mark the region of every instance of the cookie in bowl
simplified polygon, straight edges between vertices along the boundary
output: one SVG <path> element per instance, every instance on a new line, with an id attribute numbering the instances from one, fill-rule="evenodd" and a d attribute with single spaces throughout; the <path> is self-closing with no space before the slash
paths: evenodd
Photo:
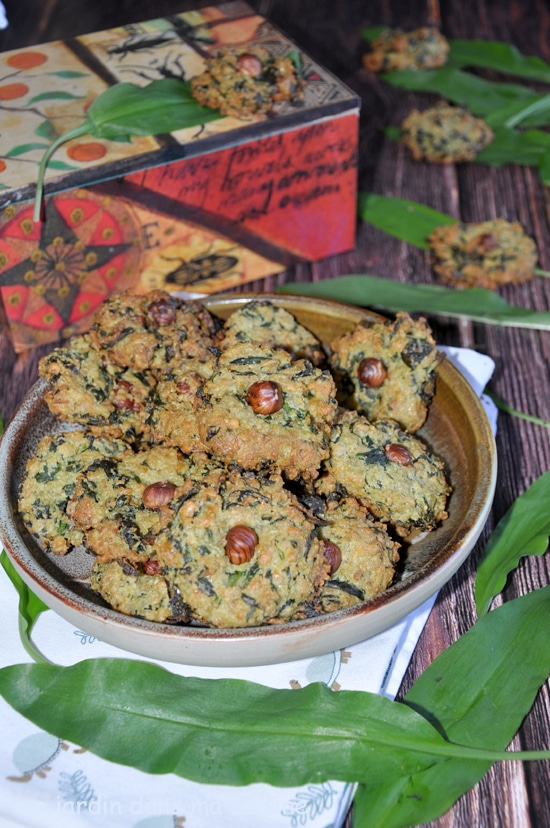
<path id="1" fill-rule="evenodd" d="M 438 351 L 429 326 L 424 318 L 414 319 L 406 313 L 398 313 L 394 321 L 389 320 L 373 324 L 358 325 L 350 332 L 342 335 L 331 342 L 330 349 L 331 353 L 330 362 L 339 390 L 339 398 L 343 405 L 364 414 L 369 420 L 393 419 L 407 432 L 415 432 L 424 424 L 435 389 L 436 370 L 444 356 Z"/>
<path id="2" fill-rule="evenodd" d="M 316 477 L 322 460 L 327 457 L 331 427 L 337 413 L 336 390 L 331 373 L 318 369 L 306 360 L 294 361 L 288 352 L 261 344 L 243 342 L 234 345 L 221 352 L 212 378 L 205 383 L 200 392 L 200 405 L 197 412 L 200 436 L 207 451 L 225 462 L 233 462 L 245 469 L 276 469 L 289 479 L 312 479 Z"/>
<path id="3" fill-rule="evenodd" d="M 446 505 L 451 489 L 447 480 L 444 461 L 429 450 L 424 441 L 414 435 L 406 434 L 393 420 L 382 420 L 371 424 L 364 416 L 352 411 L 344 411 L 340 415 L 331 435 L 330 456 L 324 463 L 324 472 L 315 484 L 317 491 L 330 498 L 331 493 L 351 495 L 364 505 L 374 517 L 392 527 L 398 536 L 410 540 L 420 533 L 431 531 L 448 516 Z"/>

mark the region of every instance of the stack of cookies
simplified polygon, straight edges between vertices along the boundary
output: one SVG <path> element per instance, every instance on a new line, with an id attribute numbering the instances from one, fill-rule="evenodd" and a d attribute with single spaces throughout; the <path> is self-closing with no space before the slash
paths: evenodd
<path id="1" fill-rule="evenodd" d="M 283 623 L 354 606 L 383 592 L 397 576 L 402 546 L 445 520 L 449 489 L 444 464 L 415 433 L 426 420 L 440 357 L 426 322 L 398 313 L 396 320 L 361 326 L 325 345 L 283 307 L 262 298 L 242 305 L 224 323 L 201 305 L 157 290 L 143 296 L 126 293 L 109 298 L 97 311 L 91 329 L 42 359 L 39 372 L 47 382 L 45 402 L 60 421 L 60 431 L 41 440 L 27 468 L 18 503 L 24 522 L 43 548 L 61 556 L 82 545 L 91 555 L 91 585 L 114 610 L 152 621 L 235 628 Z"/>

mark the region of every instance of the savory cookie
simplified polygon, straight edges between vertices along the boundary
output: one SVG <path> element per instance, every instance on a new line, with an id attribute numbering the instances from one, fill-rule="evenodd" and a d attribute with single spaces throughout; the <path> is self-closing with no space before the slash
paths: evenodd
<path id="1" fill-rule="evenodd" d="M 316 478 L 321 461 L 327 456 L 331 425 L 337 413 L 336 388 L 330 372 L 318 369 L 306 360 L 293 361 L 288 352 L 246 342 L 234 345 L 220 354 L 215 373 L 201 390 L 201 404 L 197 412 L 200 436 L 208 451 L 227 463 L 235 463 L 245 469 L 278 469 L 289 479 L 311 479 Z"/>
<path id="2" fill-rule="evenodd" d="M 436 348 L 429 326 L 424 318 L 415 320 L 406 313 L 398 313 L 395 320 L 371 324 L 360 324 L 354 330 L 339 337 L 331 343 L 331 364 L 342 401 L 347 407 L 358 410 L 370 420 L 393 419 L 407 432 L 413 432 L 419 429 L 426 419 L 428 408 L 435 390 L 435 371 L 443 356 Z"/>
<path id="3" fill-rule="evenodd" d="M 149 412 L 146 422 L 150 443 L 177 447 L 185 453 L 204 451 L 205 447 L 200 437 L 197 418 L 198 396 L 205 382 L 213 372 L 214 362 L 200 362 L 196 360 L 186 360 L 182 367 L 175 367 L 162 375 L 148 401 Z"/>
<path id="4" fill-rule="evenodd" d="M 137 452 L 130 450 L 114 458 L 99 458 L 77 475 L 75 488 L 67 507 L 67 513 L 74 524 L 84 532 L 86 546 L 94 552 L 102 564 L 117 559 L 135 563 L 142 563 L 152 556 L 152 540 L 172 519 L 179 504 L 194 493 L 200 481 L 215 469 L 215 464 L 207 460 L 205 456 L 193 455 L 193 459 L 184 456 L 178 449 L 159 446 Z"/>
<path id="5" fill-rule="evenodd" d="M 298 76 L 294 62 L 288 56 L 278 57 L 271 57 L 265 49 L 249 46 L 241 49 L 228 47 L 221 49 L 208 60 L 205 71 L 191 79 L 191 94 L 201 105 L 220 110 L 223 115 L 244 118 L 267 112 L 278 102 L 299 100 L 302 96 L 302 82 Z"/>
<path id="6" fill-rule="evenodd" d="M 45 436 L 39 441 L 34 454 L 28 461 L 19 496 L 19 511 L 26 526 L 38 539 L 43 547 L 50 550 L 55 554 L 62 555 L 83 542 L 83 532 L 69 518 L 66 511 L 67 505 L 75 490 L 77 475 L 98 460 L 107 462 L 123 453 L 127 447 L 123 442 L 95 436 L 88 432 L 74 430 Z"/>
<path id="7" fill-rule="evenodd" d="M 436 228 L 428 238 L 434 269 L 445 283 L 458 287 L 481 287 L 493 290 L 505 284 L 518 283 L 529 280 L 533 277 L 538 257 L 535 243 L 524 231 L 519 222 L 509 222 L 501 218 L 481 222 L 467 224 L 460 222 Z"/>
<path id="8" fill-rule="evenodd" d="M 359 500 L 375 518 L 391 525 L 399 536 L 409 538 L 430 530 L 447 517 L 446 505 L 451 489 L 446 479 L 444 462 L 429 450 L 422 440 L 403 431 L 392 420 L 383 420 L 373 424 L 357 412 L 347 411 L 342 413 L 332 432 L 330 457 L 325 463 L 325 474 L 315 484 L 320 493 L 329 496 L 333 493 L 347 494 Z"/>
<path id="9" fill-rule="evenodd" d="M 267 300 L 256 300 L 247 303 L 232 314 L 226 322 L 223 329 L 224 335 L 220 345 L 224 349 L 240 342 L 262 343 L 272 347 L 285 349 L 295 358 L 307 359 L 314 365 L 319 367 L 326 363 L 326 356 L 323 346 L 317 337 L 297 321 L 293 314 L 284 308 L 276 305 Z"/>
<path id="10" fill-rule="evenodd" d="M 398 70 L 434 68 L 446 64 L 449 48 L 448 40 L 434 27 L 422 27 L 409 32 L 398 29 L 384 29 L 371 44 L 371 51 L 363 57 L 364 66 L 371 71 L 378 72 L 386 72 Z"/>
<path id="11" fill-rule="evenodd" d="M 97 309 L 89 335 L 94 346 L 110 363 L 139 371 L 150 369 L 157 375 L 179 365 L 182 360 L 189 359 L 208 362 L 211 358 L 211 349 L 214 345 L 219 324 L 204 306 L 196 302 L 187 302 L 158 289 L 145 295 L 137 295 L 130 291 L 113 295 Z"/>
<path id="12" fill-rule="evenodd" d="M 416 160 L 425 160 L 435 163 L 449 163 L 473 160 L 493 139 L 493 132 L 483 119 L 473 115 L 464 107 L 451 105 L 445 102 L 441 102 L 424 111 L 412 110 L 402 123 L 400 140 L 409 148 Z"/>
<path id="13" fill-rule="evenodd" d="M 106 564 L 95 561 L 92 567 L 91 578 L 91 586 L 113 609 L 126 615 L 138 616 L 150 621 L 161 622 L 187 622 L 189 618 L 185 610 L 181 608 L 178 597 L 170 595 L 169 586 L 164 576 L 154 571 L 149 574 L 138 566 L 133 566 L 126 561 L 112 561 Z"/>
<path id="14" fill-rule="evenodd" d="M 322 545 L 316 536 L 316 526 L 305 514 L 294 497 L 284 486 L 281 476 L 262 477 L 251 473 L 232 472 L 220 478 L 217 486 L 211 478 L 202 485 L 199 491 L 181 505 L 174 520 L 156 539 L 154 549 L 159 568 L 198 622 L 220 628 L 253 626 L 284 621 L 293 616 L 300 605 L 311 600 L 329 573 Z"/>
<path id="15" fill-rule="evenodd" d="M 67 346 L 57 348 L 39 362 L 39 374 L 50 383 L 44 395 L 45 401 L 51 411 L 65 421 L 78 424 L 98 433 L 114 438 L 122 438 L 131 442 L 144 433 L 148 397 L 154 384 L 154 378 L 143 371 L 136 371 L 110 363 L 105 356 L 96 350 L 88 334 L 74 336 Z"/>
<path id="16" fill-rule="evenodd" d="M 330 612 L 347 607 L 372 598 L 384 591 L 391 584 L 399 557 L 399 544 L 390 538 L 384 525 L 375 522 L 364 507 L 352 497 L 329 499 L 324 517 L 326 522 L 318 531 L 325 544 L 325 554 L 331 567 L 328 579 L 323 585 L 314 606 L 323 612 Z"/>

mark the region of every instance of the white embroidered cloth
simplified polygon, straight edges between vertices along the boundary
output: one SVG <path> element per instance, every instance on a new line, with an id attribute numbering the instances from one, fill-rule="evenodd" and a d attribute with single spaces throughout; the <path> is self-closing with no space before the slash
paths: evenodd
<path id="1" fill-rule="evenodd" d="M 258 828 L 337 828 L 342 825 L 353 796 L 353 786 L 332 781 L 295 788 L 276 788 L 261 783 L 241 788 L 199 784 L 171 775 L 157 776 L 108 762 L 40 730 L 0 699 L 0 828 L 87 828 Z M 163 663 L 166 668 L 181 675 L 209 678 L 242 678 L 280 689 L 322 681 L 332 688 L 371 691 L 394 698 L 434 601 L 435 596 L 392 628 L 367 641 L 324 656 L 285 664 L 242 668 L 199 668 Z M 88 658 L 107 657 L 140 658 L 90 637 L 51 611 L 41 614 L 32 636 L 39 650 L 54 663 L 68 665 Z M 18 634 L 18 596 L 3 570 L 0 566 L 0 667 L 30 661 Z M 468 349 L 441 348 L 469 381 L 484 404 L 492 426 L 496 431 L 496 407 L 482 392 L 495 367 L 491 359 Z"/>

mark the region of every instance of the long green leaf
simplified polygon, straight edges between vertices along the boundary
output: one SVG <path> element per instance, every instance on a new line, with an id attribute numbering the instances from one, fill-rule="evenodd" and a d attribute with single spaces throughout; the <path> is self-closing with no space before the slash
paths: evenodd
<path id="1" fill-rule="evenodd" d="M 427 238 L 437 227 L 456 223 L 457 219 L 427 206 L 405 199 L 369 193 L 360 193 L 358 197 L 358 213 L 362 219 L 385 232 L 420 248 L 428 249 Z"/>
<path id="2" fill-rule="evenodd" d="M 319 682 L 298 690 L 276 690 L 238 679 L 199 679 L 177 676 L 153 664 L 132 660 L 102 658 L 83 661 L 69 667 L 40 664 L 13 665 L 0 670 L 0 692 L 10 705 L 41 728 L 65 740 L 72 741 L 106 759 L 154 774 L 173 773 L 195 781 L 232 785 L 263 782 L 278 786 L 292 786 L 335 779 L 352 782 L 368 780 L 373 786 L 403 774 L 407 777 L 431 766 L 438 757 L 459 757 L 486 764 L 497 760 L 548 758 L 550 752 L 538 751 L 511 754 L 449 743 L 426 718 L 411 707 L 371 693 L 356 691 L 335 692 Z"/>
<path id="3" fill-rule="evenodd" d="M 515 129 L 499 126 L 494 129 L 494 137 L 490 144 L 486 147 L 473 159 L 471 163 L 483 163 L 491 166 L 500 167 L 511 164 L 539 167 L 539 175 L 543 184 L 550 186 L 550 134 L 543 131 L 533 129 L 521 131 Z M 393 141 L 399 141 L 401 137 L 401 128 L 393 126 L 384 128 L 384 134 Z"/>
<path id="4" fill-rule="evenodd" d="M 541 555 L 547 550 L 550 531 L 550 512 L 547 507 L 550 502 L 550 470 L 538 478 L 522 495 L 518 497 L 497 525 L 490 537 L 479 563 L 475 585 L 475 598 L 478 615 L 482 617 L 488 610 L 492 600 L 504 587 L 509 573 L 516 568 L 521 558 L 528 555 Z"/>
<path id="5" fill-rule="evenodd" d="M 96 137 L 112 139 L 120 135 L 152 135 L 175 131 L 184 128 L 200 125 L 221 118 L 219 111 L 200 105 L 191 95 L 189 83 L 174 79 L 163 79 L 152 82 L 146 86 L 140 87 L 130 83 L 120 83 L 107 89 L 93 101 L 88 110 L 86 122 L 87 131 Z"/>
<path id="6" fill-rule="evenodd" d="M 494 137 L 491 143 L 477 155 L 475 161 L 481 163 L 485 163 L 495 166 L 502 166 L 508 164 L 516 164 L 530 166 L 537 166 L 544 155 L 550 148 L 550 134 L 540 130 L 529 130 L 521 131 L 497 127 L 494 131 Z"/>
<path id="7" fill-rule="evenodd" d="M 352 274 L 310 283 L 290 282 L 280 287 L 279 291 L 326 297 L 352 304 L 389 310 L 394 312 L 403 311 L 466 318 L 488 324 L 550 330 L 550 312 L 538 312 L 507 304 L 497 293 L 481 288 L 470 288 L 462 290 L 427 284 L 406 284 L 370 275 Z"/>
<path id="8" fill-rule="evenodd" d="M 62 144 L 71 139 L 87 134 L 110 140 L 126 139 L 131 135 L 140 136 L 161 134 L 201 125 L 221 117 L 220 111 L 201 106 L 191 95 L 189 83 L 171 78 L 151 82 L 148 86 L 140 87 L 130 83 L 120 83 L 105 90 L 90 104 L 85 121 L 77 127 L 58 137 L 51 145 L 42 158 L 38 172 L 33 221 L 40 221 L 45 171 L 52 156 Z"/>
<path id="9" fill-rule="evenodd" d="M 504 127 L 508 129 L 512 129 L 520 125 L 533 126 L 543 126 L 550 123 L 550 94 L 542 94 L 535 96 L 529 103 L 521 102 L 508 105 L 485 116 L 486 123 L 494 129 Z"/>
<path id="10" fill-rule="evenodd" d="M 510 105 L 527 105 L 538 97 L 537 93 L 519 84 L 489 81 L 455 68 L 445 66 L 440 68 L 429 70 L 403 70 L 382 74 L 383 79 L 392 85 L 409 91 L 435 93 L 452 102 L 466 107 L 475 115 L 483 117 Z"/>
<path id="11" fill-rule="evenodd" d="M 19 631 L 22 644 L 29 655 L 36 661 L 40 663 L 50 663 L 33 644 L 31 637 L 32 630 L 40 614 L 49 609 L 26 585 L 17 572 L 3 549 L 0 553 L 0 563 L 17 591 L 19 596 Z"/>
<path id="12" fill-rule="evenodd" d="M 473 66 L 491 69 L 519 77 L 550 83 L 550 66 L 539 57 L 522 55 L 516 47 L 497 41 L 452 39 L 449 41 L 450 49 L 447 61 L 454 66 Z"/>
<path id="13" fill-rule="evenodd" d="M 550 670 L 550 637 L 547 632 L 550 621 L 550 586 L 509 602 L 480 619 L 471 629 L 433 661 L 405 696 L 405 703 L 426 717 L 451 740 L 463 744 L 483 744 L 499 750 L 509 743 L 532 705 L 539 688 L 545 681 Z M 400 828 L 424 823 L 445 813 L 460 796 L 475 785 L 489 768 L 489 762 L 454 759 L 438 760 L 410 777 L 388 778 L 383 786 L 363 785 L 355 798 L 356 828 Z"/>
<path id="14" fill-rule="evenodd" d="M 514 417 L 548 428 L 550 428 L 550 421 L 538 417 L 518 410 L 509 405 L 499 398 L 489 390 L 486 388 L 484 393 L 489 396 L 500 410 Z"/>

